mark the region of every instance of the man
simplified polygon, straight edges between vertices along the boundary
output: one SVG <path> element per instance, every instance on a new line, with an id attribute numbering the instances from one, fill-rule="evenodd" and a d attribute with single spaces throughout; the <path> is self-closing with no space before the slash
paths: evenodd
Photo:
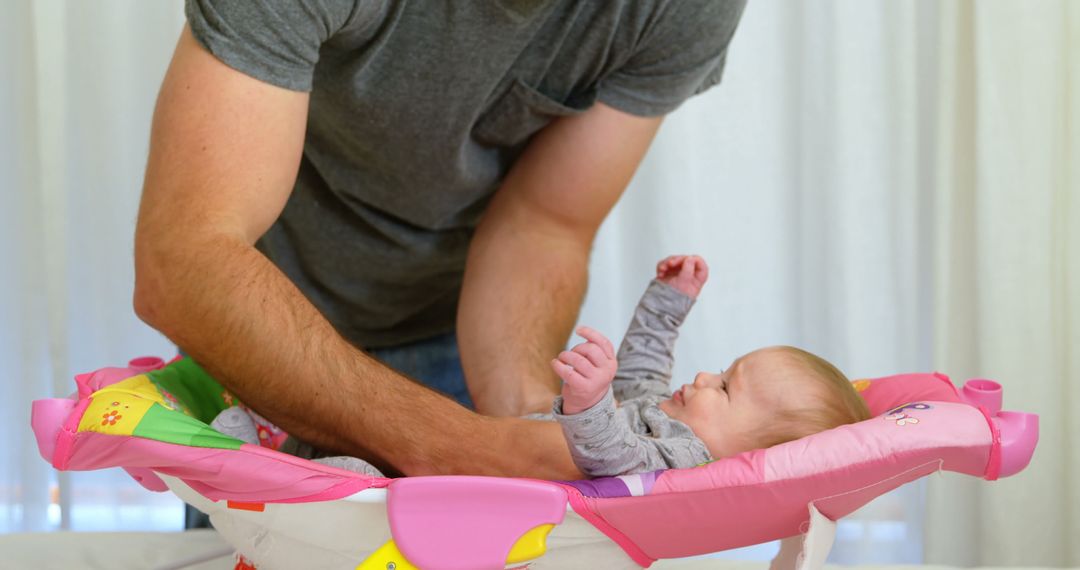
<path id="1" fill-rule="evenodd" d="M 323 449 L 370 459 L 380 468 L 410 475 L 456 473 L 563 478 L 577 477 L 557 424 L 522 420 L 515 416 L 549 410 L 559 384 L 546 363 L 564 347 L 584 295 L 589 251 L 598 227 L 625 188 L 666 113 L 719 80 L 730 39 L 743 9 L 743 0 L 576 1 L 504 0 L 460 2 L 188 0 L 188 18 L 158 99 L 136 239 L 136 312 L 175 342 L 247 404 L 293 435 Z M 481 414 L 413 382 L 365 352 L 452 395 Z"/>

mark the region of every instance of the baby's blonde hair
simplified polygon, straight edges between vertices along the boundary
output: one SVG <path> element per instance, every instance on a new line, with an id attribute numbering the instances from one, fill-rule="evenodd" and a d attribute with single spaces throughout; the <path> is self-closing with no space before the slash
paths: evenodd
<path id="1" fill-rule="evenodd" d="M 823 358 L 801 349 L 789 346 L 775 347 L 792 361 L 798 371 L 790 380 L 804 382 L 809 381 L 817 383 L 816 397 L 800 406 L 777 410 L 761 428 L 753 433 L 753 437 L 758 440 L 756 447 L 763 448 L 794 440 L 843 425 L 863 421 L 870 417 L 869 410 L 846 376 L 838 369 Z"/>

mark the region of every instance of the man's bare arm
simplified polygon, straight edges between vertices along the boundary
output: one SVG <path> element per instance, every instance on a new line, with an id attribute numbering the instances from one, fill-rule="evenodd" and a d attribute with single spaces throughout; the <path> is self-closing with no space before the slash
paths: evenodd
<path id="1" fill-rule="evenodd" d="M 230 69 L 206 52 L 185 28 L 162 87 L 154 117 L 151 148 L 136 235 L 136 313 L 183 348 L 236 395 L 282 428 L 319 447 L 375 460 L 377 464 L 410 474 L 467 473 L 563 478 L 577 475 L 556 424 L 481 417 L 377 363 L 343 339 L 293 284 L 252 246 L 282 211 L 294 183 L 302 148 L 309 96 L 267 85 Z"/>
<path id="2" fill-rule="evenodd" d="M 663 119 L 634 117 L 599 103 L 581 115 L 557 120 L 535 137 L 498 190 L 475 235 L 469 253 L 458 319 L 458 336 L 466 378 L 478 412 L 494 415 L 520 415 L 531 412 L 548 412 L 560 385 L 548 362 L 564 348 L 586 291 L 589 252 L 598 227 L 628 184 Z"/>

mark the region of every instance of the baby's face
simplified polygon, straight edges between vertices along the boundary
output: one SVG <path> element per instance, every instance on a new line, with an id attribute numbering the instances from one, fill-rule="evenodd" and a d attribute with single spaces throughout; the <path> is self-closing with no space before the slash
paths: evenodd
<path id="1" fill-rule="evenodd" d="M 778 348 L 766 348 L 755 351 L 736 359 L 728 369 L 718 374 L 703 372 L 696 375 L 693 382 L 682 387 L 671 398 L 660 403 L 660 408 L 671 417 L 687 424 L 705 443 L 712 455 L 717 458 L 730 456 L 756 448 L 754 432 L 778 408 L 787 407 L 790 400 L 809 397 L 805 389 L 777 379 L 786 377 L 784 368 L 791 365 L 788 359 L 782 357 Z"/>

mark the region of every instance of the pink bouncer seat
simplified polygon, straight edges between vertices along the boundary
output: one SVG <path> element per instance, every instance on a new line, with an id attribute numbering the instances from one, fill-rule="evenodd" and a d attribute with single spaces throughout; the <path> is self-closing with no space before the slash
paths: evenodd
<path id="1" fill-rule="evenodd" d="M 158 358 L 140 358 L 121 368 L 106 368 L 76 377 L 78 391 L 69 398 L 34 401 L 32 423 L 41 455 L 57 469 L 80 470 L 122 467 L 150 491 L 174 490 L 203 510 L 242 511 L 252 525 L 271 524 L 270 511 L 292 505 L 354 500 L 383 489 L 388 540 L 381 548 L 328 555 L 326 567 L 391 568 L 500 569 L 522 563 L 540 569 L 551 555 L 544 541 L 569 513 L 587 521 L 638 566 L 647 567 L 657 559 L 691 556 L 787 538 L 776 565 L 817 567 L 823 562 L 832 538 L 806 552 L 799 538 L 815 526 L 826 527 L 882 494 L 933 472 L 946 470 L 991 480 L 1016 474 L 1029 464 L 1038 439 L 1038 416 L 1029 413 L 1002 411 L 1002 386 L 987 379 L 968 380 L 959 391 L 944 374 L 904 374 L 853 382 L 874 417 L 770 448 L 750 451 L 696 467 L 581 481 L 551 481 L 466 476 L 389 479 L 356 474 L 282 454 L 269 447 L 244 443 L 210 429 L 209 420 L 233 403 L 228 393 L 189 358 L 165 364 Z M 272 568 L 278 560 L 235 533 L 252 533 L 250 526 L 234 526 L 229 540 L 261 568 Z M 316 566 L 317 556 L 308 553 L 304 559 Z"/>

